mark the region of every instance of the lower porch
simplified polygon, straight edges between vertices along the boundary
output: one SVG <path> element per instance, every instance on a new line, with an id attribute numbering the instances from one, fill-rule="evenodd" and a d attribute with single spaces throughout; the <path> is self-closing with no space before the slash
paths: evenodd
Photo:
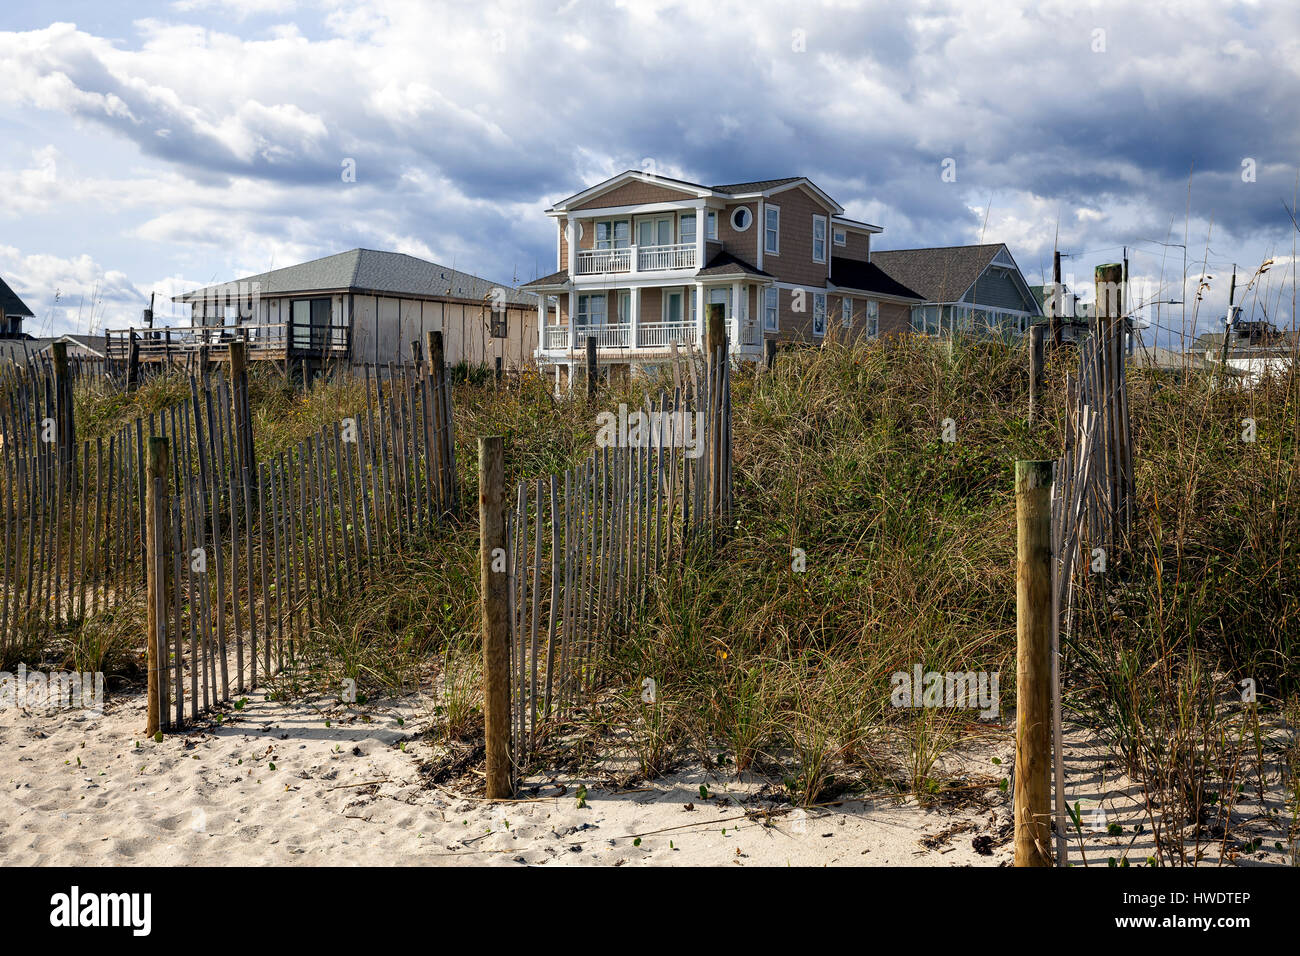
<path id="1" fill-rule="evenodd" d="M 573 289 L 558 295 L 539 294 L 538 362 L 566 364 L 585 360 L 588 339 L 595 339 L 598 358 L 602 363 L 640 363 L 668 358 L 674 351 L 702 349 L 704 342 L 704 321 L 710 305 L 723 305 L 731 353 L 761 355 L 764 340 L 758 319 L 763 285 L 754 282 L 696 283 L 687 286 L 634 286 L 604 289 Z"/>

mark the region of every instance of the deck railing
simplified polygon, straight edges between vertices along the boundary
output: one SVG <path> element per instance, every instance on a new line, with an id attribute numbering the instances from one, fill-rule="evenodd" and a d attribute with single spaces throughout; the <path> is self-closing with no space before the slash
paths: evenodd
<path id="1" fill-rule="evenodd" d="M 574 275 L 590 275 L 692 269 L 697 267 L 697 251 L 694 242 L 637 247 L 636 245 L 619 248 L 578 250 L 574 262 Z"/>
<path id="2" fill-rule="evenodd" d="M 575 348 L 580 349 L 586 349 L 586 339 L 593 337 L 597 339 L 597 348 L 628 348 L 631 344 L 631 323 L 622 323 L 597 326 L 579 326 L 576 330 L 576 337 Z"/>
<path id="3" fill-rule="evenodd" d="M 693 242 L 676 244 L 641 247 L 638 251 L 638 271 L 654 271 L 696 268 L 696 248 Z"/>
<path id="4" fill-rule="evenodd" d="M 688 322 L 654 322 L 639 324 L 637 330 L 637 346 L 643 348 L 665 348 L 674 343 L 684 345 L 695 336 L 695 324 Z"/>
<path id="5" fill-rule="evenodd" d="M 113 361 L 127 361 L 130 357 L 133 336 L 141 361 L 164 360 L 206 347 L 213 353 L 219 353 L 227 349 L 230 343 L 241 339 L 247 342 L 249 359 L 281 357 L 290 352 L 332 356 L 348 355 L 349 346 L 348 326 L 345 322 L 312 327 L 290 323 L 248 323 L 237 325 L 158 328 L 136 328 L 105 330 L 106 357 Z"/>

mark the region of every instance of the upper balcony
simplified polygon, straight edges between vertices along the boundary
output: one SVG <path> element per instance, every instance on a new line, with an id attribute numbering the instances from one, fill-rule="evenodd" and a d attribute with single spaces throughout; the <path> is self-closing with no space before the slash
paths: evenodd
<path id="1" fill-rule="evenodd" d="M 699 268 L 697 245 L 693 242 L 644 246 L 630 245 L 619 248 L 581 249 L 577 251 L 573 272 L 576 276 L 620 274 L 634 274 L 642 272 L 661 272 L 679 270 L 693 270 Z"/>

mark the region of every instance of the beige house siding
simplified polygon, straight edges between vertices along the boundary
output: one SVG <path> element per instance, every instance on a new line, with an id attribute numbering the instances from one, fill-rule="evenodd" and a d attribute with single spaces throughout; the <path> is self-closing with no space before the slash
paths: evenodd
<path id="1" fill-rule="evenodd" d="M 758 221 L 757 202 L 732 203 L 724 209 L 718 211 L 718 236 L 725 250 L 752 264 L 757 264 L 758 237 L 761 233 L 761 227 Z M 752 219 L 750 227 L 741 233 L 732 226 L 731 218 L 735 209 L 743 206 L 748 208 Z"/>
<path id="2" fill-rule="evenodd" d="M 608 192 L 572 207 L 577 210 L 678 201 L 696 198 L 694 193 L 655 184 L 638 181 L 630 181 Z"/>
<path id="3" fill-rule="evenodd" d="M 764 251 L 762 268 L 782 281 L 804 285 L 824 287 L 827 280 L 832 237 L 830 223 L 831 211 L 802 187 L 779 193 L 766 201 L 766 205 L 778 206 L 780 210 L 779 254 Z M 821 215 L 827 217 L 827 262 L 814 262 L 812 258 L 813 215 Z M 766 225 L 760 221 L 757 225 L 761 234 Z"/>
<path id="4" fill-rule="evenodd" d="M 846 230 L 846 246 L 833 246 L 833 233 L 832 234 L 832 249 L 835 256 L 852 259 L 859 261 L 869 261 L 870 234 Z"/>
<path id="5" fill-rule="evenodd" d="M 512 305 L 506 309 L 506 338 L 492 338 L 484 306 L 450 300 L 426 300 L 355 294 L 336 298 L 351 299 L 352 335 L 352 358 L 354 364 L 411 362 L 413 342 L 420 341 L 422 349 L 427 331 L 442 331 L 444 340 L 444 354 L 448 364 L 494 365 L 497 357 L 501 357 L 503 367 L 517 369 L 534 364 L 533 355 L 538 339 L 536 307 Z"/>

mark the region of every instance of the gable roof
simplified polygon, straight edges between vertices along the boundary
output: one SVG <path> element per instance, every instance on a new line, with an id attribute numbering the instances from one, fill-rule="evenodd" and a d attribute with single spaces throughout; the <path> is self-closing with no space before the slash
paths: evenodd
<path id="1" fill-rule="evenodd" d="M 1 277 L 0 279 L 0 307 L 4 316 L 15 315 L 26 317 L 33 317 L 33 313 Z"/>
<path id="2" fill-rule="evenodd" d="M 77 346 L 98 356 L 103 356 L 106 347 L 103 335 L 71 334 L 64 334 L 53 341 L 60 341 Z"/>
<path id="3" fill-rule="evenodd" d="M 880 251 L 872 250 L 871 259 L 892 278 L 920 294 L 926 302 L 954 302 L 961 299 L 1001 250 L 1005 248 L 1003 243 Z"/>
<path id="4" fill-rule="evenodd" d="M 832 256 L 831 282 L 835 287 L 923 301 L 924 297 L 896 280 L 885 272 L 875 262 L 866 262 L 855 259 Z"/>
<path id="5" fill-rule="evenodd" d="M 761 192 L 778 187 L 798 182 L 804 177 L 788 177 L 782 178 L 712 186 L 708 188 L 716 192 L 732 194 L 740 193 Z"/>
<path id="6" fill-rule="evenodd" d="M 279 296 L 295 293 L 318 292 L 347 292 L 396 296 L 453 298 L 480 301 L 496 288 L 504 288 L 507 304 L 534 305 L 533 297 L 503 284 L 406 254 L 358 248 L 349 251 L 235 280 L 239 283 L 258 283 L 261 296 Z M 174 296 L 173 301 L 190 302 L 221 293 L 230 283 L 223 283 Z"/>
<path id="7" fill-rule="evenodd" d="M 677 189 L 689 193 L 694 193 L 697 198 L 715 197 L 726 199 L 740 196 L 767 195 L 774 191 L 781 191 L 803 185 L 829 207 L 834 215 L 839 216 L 845 211 L 838 203 L 806 177 L 799 176 L 711 186 L 638 170 L 627 170 L 555 203 L 546 212 L 556 214 L 589 202 L 594 198 L 627 182 L 640 182 Z"/>

